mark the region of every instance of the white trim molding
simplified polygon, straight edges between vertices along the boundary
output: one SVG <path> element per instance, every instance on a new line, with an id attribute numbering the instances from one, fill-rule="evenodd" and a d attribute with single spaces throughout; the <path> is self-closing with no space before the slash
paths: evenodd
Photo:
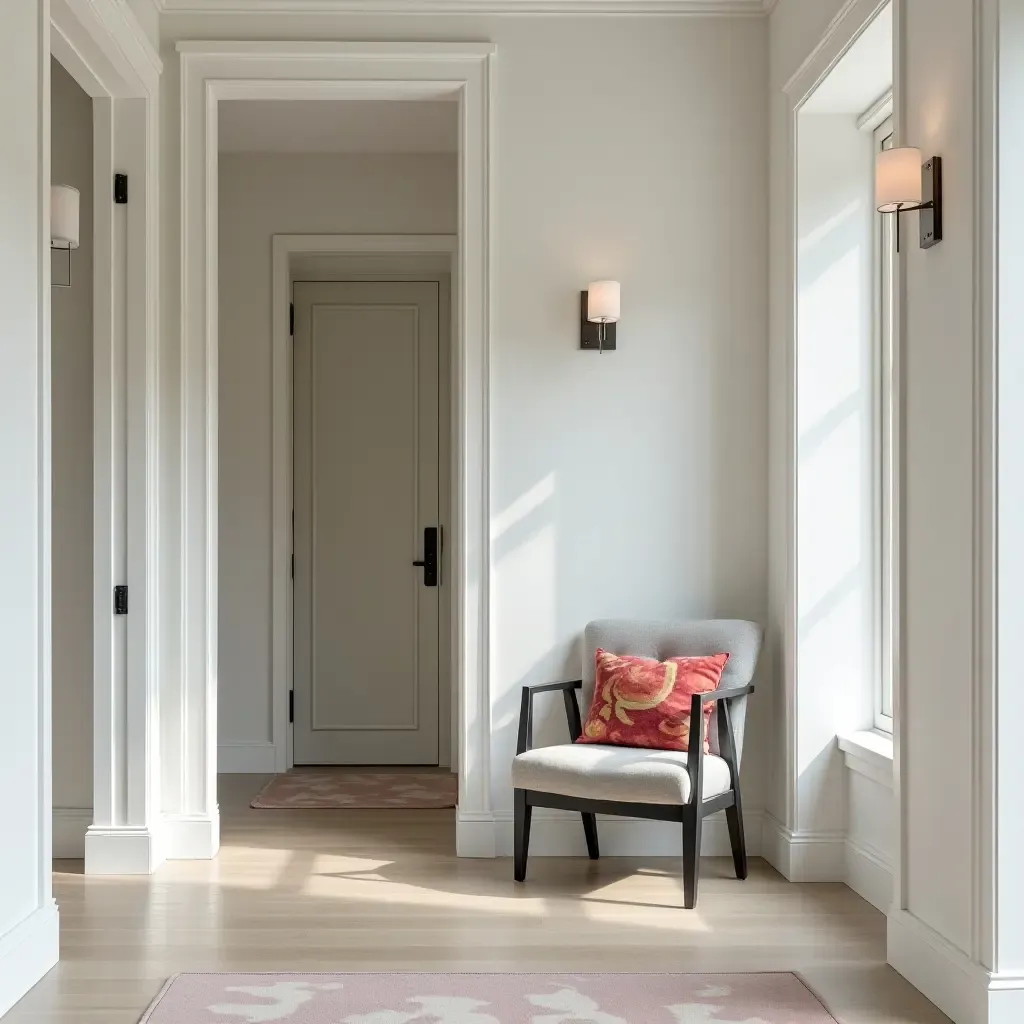
<path id="1" fill-rule="evenodd" d="M 140 95 L 139 86 L 148 94 L 157 94 L 163 66 L 159 55 L 127 4 L 116 0 L 51 0 L 52 53 L 92 97 L 128 98 Z M 99 92 L 81 79 L 83 67 L 100 85 Z"/>
<path id="2" fill-rule="evenodd" d="M 778 0 L 158 0 L 161 10 L 168 15 L 193 15 L 229 13 L 237 15 L 366 14 L 447 15 L 482 14 L 517 15 L 675 15 L 765 17 L 773 11 Z"/>
<path id="3" fill-rule="evenodd" d="M 602 855 L 626 857 L 680 857 L 682 853 L 682 832 L 678 825 L 633 818 L 601 815 L 597 820 Z M 492 813 L 467 813 L 460 809 L 457 814 L 457 831 L 459 856 L 480 858 L 509 857 L 513 854 L 514 816 L 512 811 L 498 810 Z M 531 856 L 548 857 L 586 857 L 585 839 L 579 814 L 538 807 L 534 810 L 530 850 Z M 731 857 L 731 846 L 724 816 L 716 813 L 705 820 L 700 854 L 705 857 Z M 764 813 L 758 809 L 743 813 L 748 855 L 762 855 L 761 841 Z"/>
<path id="4" fill-rule="evenodd" d="M 217 231 L 218 103 L 227 99 L 457 99 L 460 109 L 459 234 L 453 269 L 453 500 L 451 529 L 453 577 L 453 669 L 459 701 L 459 821 L 490 813 L 489 594 L 489 417 L 491 137 L 494 45 L 486 43 L 190 42 L 177 44 L 181 68 L 182 278 L 181 314 L 182 446 L 182 677 L 180 699 L 182 788 L 178 819 L 213 824 L 216 819 L 217 497 L 218 310 Z M 184 855 L 171 850 L 217 850 L 213 842 L 167 842 L 168 856 Z M 474 840 L 463 846 L 464 828 L 460 824 L 456 840 L 460 856 L 480 847 Z M 278 600 L 273 613 L 277 631 L 288 613 Z M 286 655 L 279 636 L 275 662 Z M 279 331 L 284 314 L 278 306 L 275 322 Z M 281 573 L 280 551 L 275 547 L 275 566 Z M 283 725 L 275 722 L 275 741 Z"/>
<path id="5" fill-rule="evenodd" d="M 854 733 L 839 735 L 838 740 L 839 749 L 844 753 L 845 768 L 868 777 L 891 792 L 894 788 L 893 764 L 894 760 L 893 737 L 872 731 L 860 731 Z"/>
<path id="6" fill-rule="evenodd" d="M 119 825 L 115 826 L 102 826 L 90 825 L 85 834 L 84 845 L 85 873 L 89 875 L 140 875 L 151 874 L 164 859 L 158 833 L 160 827 Z"/>
<path id="7" fill-rule="evenodd" d="M 25 994 L 26 979 L 40 979 L 58 962 L 59 944 L 59 917 L 55 902 L 50 898 L 42 907 L 38 908 L 8 932 L 0 936 L 0 1018 Z"/>
<path id="8" fill-rule="evenodd" d="M 219 743 L 217 750 L 217 766 L 219 774 L 274 774 L 280 770 L 275 755 L 275 744 L 270 741 Z"/>
<path id="9" fill-rule="evenodd" d="M 682 829 L 678 824 L 627 817 L 598 815 L 598 830 L 602 856 L 623 857 L 663 857 L 680 858 L 682 854 Z M 529 855 L 540 857 L 585 857 L 587 852 L 580 814 L 544 808 L 536 808 L 533 813 Z M 731 847 L 724 813 L 715 813 L 704 820 L 700 856 L 707 857 L 731 857 Z M 494 815 L 495 845 L 497 856 L 512 857 L 514 848 L 514 820 L 512 811 L 497 811 Z M 762 812 L 754 809 L 743 814 L 748 856 L 761 856 Z"/>
<path id="10" fill-rule="evenodd" d="M 883 914 L 888 914 L 892 903 L 893 873 L 892 863 L 886 854 L 869 843 L 853 839 L 848 836 L 845 842 L 845 880 L 847 885 Z"/>
<path id="11" fill-rule="evenodd" d="M 846 834 L 842 831 L 795 831 L 786 827 L 770 814 L 764 813 L 760 854 L 790 882 L 846 881 Z"/>
<path id="12" fill-rule="evenodd" d="M 1014 972 L 990 972 L 908 911 L 893 909 L 889 914 L 887 931 L 888 961 L 896 970 L 921 991 L 957 1024 L 1018 1024 L 1024 1017 L 1024 975 Z"/>
<path id="13" fill-rule="evenodd" d="M 86 833 L 93 820 L 93 812 L 91 807 L 53 807 L 52 854 L 53 859 L 83 859 L 85 855 L 85 839 Z"/>
<path id="14" fill-rule="evenodd" d="M 159 835 L 160 850 L 164 858 L 170 860 L 201 860 L 212 859 L 217 855 L 220 845 L 220 825 L 219 808 L 215 806 L 212 812 L 193 814 L 165 814 L 160 824 Z"/>
<path id="15" fill-rule="evenodd" d="M 109 608 L 114 585 L 129 585 L 132 617 L 93 616 L 93 817 L 97 831 L 83 842 L 87 873 L 94 865 L 123 860 L 123 855 L 91 857 L 88 851 L 106 850 L 112 835 L 120 852 L 122 833 L 148 832 L 159 819 L 158 699 L 159 427 L 159 85 L 162 62 L 128 7 L 116 0 L 54 0 L 51 6 L 52 51 L 93 100 L 94 192 L 93 400 L 94 420 L 93 501 L 93 592 L 95 608 Z M 130 176 L 130 203 L 114 207 L 110 191 L 115 169 Z M 133 863 L 155 864 L 151 848 L 141 860 L 132 854 Z"/>

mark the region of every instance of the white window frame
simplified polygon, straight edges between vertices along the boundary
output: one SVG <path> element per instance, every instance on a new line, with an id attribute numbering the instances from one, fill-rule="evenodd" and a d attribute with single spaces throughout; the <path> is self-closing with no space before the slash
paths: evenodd
<path id="1" fill-rule="evenodd" d="M 898 604 L 896 568 L 898 563 L 897 484 L 898 461 L 896 412 L 898 333 L 897 259 L 895 241 L 895 217 L 877 216 L 874 249 L 875 325 L 873 352 L 875 405 L 875 439 L 872 477 L 875 483 L 876 545 L 875 553 L 877 653 L 873 700 L 875 729 L 893 733 L 893 696 L 896 655 L 896 619 Z M 891 114 L 873 128 L 874 154 L 894 145 L 894 123 Z"/>

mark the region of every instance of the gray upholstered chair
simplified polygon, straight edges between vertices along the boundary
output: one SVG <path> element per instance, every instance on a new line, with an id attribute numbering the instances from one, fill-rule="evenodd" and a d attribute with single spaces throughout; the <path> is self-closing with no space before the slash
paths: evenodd
<path id="1" fill-rule="evenodd" d="M 758 624 L 740 620 L 711 620 L 673 623 L 618 620 L 593 621 L 586 627 L 583 657 L 583 680 L 523 686 L 517 753 L 512 770 L 515 799 L 515 880 L 525 880 L 533 806 L 580 811 L 590 859 L 599 858 L 596 813 L 611 814 L 678 822 L 682 824 L 684 907 L 696 906 L 702 818 L 718 810 L 725 810 L 737 878 L 746 878 L 747 868 L 739 779 L 747 700 L 764 633 Z M 584 710 L 590 708 L 595 682 L 595 653 L 599 647 L 611 652 L 659 659 L 729 653 L 730 657 L 717 690 L 692 697 L 688 748 L 697 754 L 617 746 L 575 743 L 581 732 L 581 716 L 576 691 L 581 689 Z M 533 749 L 534 696 L 547 691 L 562 691 L 571 743 Z M 714 702 L 709 737 L 711 754 L 704 754 L 700 735 L 701 707 Z"/>

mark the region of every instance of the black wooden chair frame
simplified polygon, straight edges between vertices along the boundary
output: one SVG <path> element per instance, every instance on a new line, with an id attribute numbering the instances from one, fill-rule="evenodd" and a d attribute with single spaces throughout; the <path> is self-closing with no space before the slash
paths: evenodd
<path id="1" fill-rule="evenodd" d="M 696 906 L 699 875 L 699 858 L 703 817 L 721 810 L 725 810 L 736 876 L 744 880 L 748 873 L 735 738 L 730 709 L 731 700 L 754 692 L 754 686 L 750 684 L 739 687 L 722 688 L 692 697 L 688 739 L 687 773 L 689 777 L 691 799 L 686 805 L 650 804 L 595 800 L 518 788 L 514 790 L 515 841 L 514 846 L 514 877 L 519 883 L 525 880 L 533 807 L 544 807 L 578 811 L 581 815 L 589 856 L 596 861 L 599 855 L 596 814 L 606 814 L 676 822 L 682 824 L 684 907 L 690 910 Z M 523 686 L 517 749 L 517 755 L 533 748 L 534 697 L 539 693 L 562 691 L 571 742 L 575 742 L 583 731 L 576 691 L 582 689 L 582 680 Z M 727 764 L 730 772 L 730 790 L 706 800 L 702 798 L 704 749 L 702 734 L 703 710 L 708 703 L 718 703 L 717 725 L 720 755 Z"/>

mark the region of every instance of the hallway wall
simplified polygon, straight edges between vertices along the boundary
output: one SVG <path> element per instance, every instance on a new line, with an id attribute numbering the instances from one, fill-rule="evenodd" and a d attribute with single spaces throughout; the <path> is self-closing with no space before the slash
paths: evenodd
<path id="1" fill-rule="evenodd" d="M 51 288 L 52 448 L 52 512 L 53 756 L 54 856 L 83 856 L 84 827 L 91 821 L 93 765 L 93 408 L 93 101 L 55 59 L 51 59 L 51 181 L 80 189 L 80 248 L 72 253 L 72 288 Z M 66 279 L 66 255 L 58 252 L 52 258 L 54 279 Z"/>
<path id="2" fill-rule="evenodd" d="M 494 42 L 494 133 L 489 433 L 492 572 L 489 580 L 491 805 L 498 849 L 511 839 L 512 792 L 509 776 L 521 684 L 579 673 L 581 632 L 589 620 L 605 616 L 672 618 L 719 616 L 766 618 L 767 358 L 766 302 L 767 26 L 764 19 L 724 17 L 443 17 L 323 14 L 290 16 L 287 31 L 292 39 L 458 40 Z M 164 23 L 164 367 L 163 428 L 174 459 L 180 409 L 180 144 L 178 39 L 280 39 L 283 22 L 274 16 L 168 13 Z M 618 351 L 604 356 L 579 351 L 579 289 L 604 276 L 622 280 L 623 309 Z M 744 773 L 751 834 L 757 839 L 773 742 L 767 732 L 775 680 L 765 664 L 751 709 Z M 608 848 L 679 849 L 678 830 L 627 824 L 608 827 Z M 535 820 L 537 850 L 568 853 L 582 845 L 577 822 L 555 817 Z M 180 496 L 167 490 L 166 587 L 174 594 Z M 555 703 L 545 702 L 537 739 L 545 743 L 565 738 Z M 169 600 L 164 635 L 171 646 L 180 635 L 181 605 Z M 266 276 L 248 281 L 248 302 L 265 304 Z M 263 646 L 267 633 L 249 627 L 246 643 Z M 248 393 L 264 403 L 265 377 Z M 163 742 L 181 746 L 172 725 Z M 166 650 L 167 665 L 178 665 L 178 651 Z"/>
<path id="3" fill-rule="evenodd" d="M 0 1015 L 4 1014 L 59 958 L 58 912 L 52 897 L 50 814 L 51 785 L 50 556 L 49 516 L 50 298 L 46 228 L 49 202 L 48 155 L 49 17 L 45 2 L 19 2 L 0 6 L 0 120 L 4 141 L 0 178 L 0 305 L 3 311 L 2 368 L 0 375 L 0 449 L 4 453 L 0 480 L 0 773 L 7 782 L 0 847 Z"/>

